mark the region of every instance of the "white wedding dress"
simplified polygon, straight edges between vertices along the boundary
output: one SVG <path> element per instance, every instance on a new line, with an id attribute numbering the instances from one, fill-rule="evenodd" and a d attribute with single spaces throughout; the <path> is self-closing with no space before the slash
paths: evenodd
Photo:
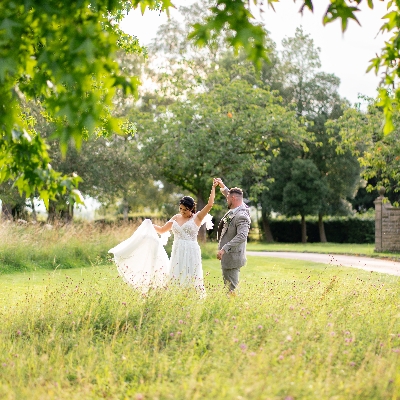
<path id="1" fill-rule="evenodd" d="M 195 286 L 199 291 L 204 291 L 203 274 L 200 247 L 197 242 L 197 235 L 200 227 L 196 225 L 193 217 L 181 226 L 173 220 L 172 230 L 174 237 L 170 261 L 163 246 L 167 243 L 169 232 L 159 237 L 150 219 L 145 219 L 131 237 L 107 252 L 114 254 L 114 260 L 117 266 L 117 270 L 127 283 L 136 288 L 147 290 L 152 287 L 161 287 L 172 281 L 184 285 Z M 206 223 L 206 229 L 213 229 L 212 216 L 208 213 L 201 223 Z"/>

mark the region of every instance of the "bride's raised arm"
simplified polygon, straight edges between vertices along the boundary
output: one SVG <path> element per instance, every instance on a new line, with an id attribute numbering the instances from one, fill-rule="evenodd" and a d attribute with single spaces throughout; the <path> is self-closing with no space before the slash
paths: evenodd
<path id="1" fill-rule="evenodd" d="M 215 191 L 216 185 L 217 187 L 219 183 L 214 178 L 210 195 L 208 201 L 208 202 L 204 207 L 204 208 L 197 213 L 197 218 L 199 219 L 200 223 L 211 209 L 214 203 L 215 197 Z"/>

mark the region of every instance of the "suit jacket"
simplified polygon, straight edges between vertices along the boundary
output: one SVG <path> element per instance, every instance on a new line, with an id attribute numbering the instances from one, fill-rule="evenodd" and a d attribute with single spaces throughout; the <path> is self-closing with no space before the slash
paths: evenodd
<path id="1" fill-rule="evenodd" d="M 218 228 L 219 233 L 218 238 L 219 242 L 218 249 L 223 249 L 226 253 L 222 256 L 221 265 L 222 269 L 228 269 L 239 268 L 245 265 L 246 261 L 246 248 L 247 238 L 250 227 L 250 215 L 248 207 L 242 204 L 230 217 L 228 212 L 222 219 Z M 224 219 L 228 216 L 229 220 L 227 223 L 224 223 Z"/>

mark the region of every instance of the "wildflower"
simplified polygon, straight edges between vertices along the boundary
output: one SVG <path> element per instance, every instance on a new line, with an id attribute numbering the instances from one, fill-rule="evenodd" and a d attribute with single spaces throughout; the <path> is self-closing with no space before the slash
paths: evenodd
<path id="1" fill-rule="evenodd" d="M 262 329 L 264 327 L 262 325 L 258 325 L 258 329 Z"/>
<path id="2" fill-rule="evenodd" d="M 239 345 L 241 346 L 240 347 L 243 351 L 247 349 L 247 345 L 243 343 Z"/>
<path id="3" fill-rule="evenodd" d="M 237 326 L 235 325 L 234 324 L 233 329 L 237 329 Z"/>
<path id="4" fill-rule="evenodd" d="M 281 354 L 278 358 L 279 360 L 283 360 L 284 358 L 283 354 L 282 356 Z"/>
<path id="5" fill-rule="evenodd" d="M 179 322 L 178 320 L 179 324 L 183 324 L 183 320 L 179 320 Z"/>
<path id="6" fill-rule="evenodd" d="M 126 302 L 122 302 L 122 305 L 126 306 Z"/>
<path id="7" fill-rule="evenodd" d="M 233 340 L 235 343 L 239 341 L 237 340 L 239 339 L 235 338 Z"/>
<path id="8" fill-rule="evenodd" d="M 21 336 L 21 334 L 22 334 L 20 330 L 17 330 L 16 334 L 19 336 Z"/>
<path id="9" fill-rule="evenodd" d="M 392 351 L 396 353 L 400 353 L 400 348 L 396 348 L 392 349 Z"/>
<path id="10" fill-rule="evenodd" d="M 174 335 L 174 333 L 172 331 L 170 334 L 170 337 L 173 337 Z"/>
<path id="11" fill-rule="evenodd" d="M 176 334 L 178 336 L 182 334 L 182 332 L 181 331 L 177 331 Z"/>
<path id="12" fill-rule="evenodd" d="M 250 356 L 254 356 L 257 354 L 254 352 L 249 353 Z"/>
<path id="13" fill-rule="evenodd" d="M 135 400 L 144 400 L 144 395 L 140 393 L 137 393 L 135 396 Z"/>
<path id="14" fill-rule="evenodd" d="M 354 362 L 350 362 L 349 364 L 350 366 L 354 366 L 357 364 Z"/>
<path id="15" fill-rule="evenodd" d="M 331 331 L 333 332 L 330 332 L 331 337 L 332 336 L 335 336 L 336 335 L 335 332 Z"/>
<path id="16" fill-rule="evenodd" d="M 291 335 L 287 335 L 286 340 L 288 341 L 292 341 L 292 339 Z"/>
<path id="17" fill-rule="evenodd" d="M 220 321 L 217 319 L 215 319 L 214 322 L 217 323 Z"/>

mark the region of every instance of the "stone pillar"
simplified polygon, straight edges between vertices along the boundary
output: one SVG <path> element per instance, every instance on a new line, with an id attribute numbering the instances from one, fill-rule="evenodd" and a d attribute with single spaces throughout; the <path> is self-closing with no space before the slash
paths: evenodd
<path id="1" fill-rule="evenodd" d="M 375 207 L 375 252 L 379 252 L 383 251 L 383 245 L 382 240 L 383 236 L 382 221 L 382 209 L 384 196 L 385 192 L 385 188 L 381 187 L 379 191 L 380 196 L 374 201 Z"/>

